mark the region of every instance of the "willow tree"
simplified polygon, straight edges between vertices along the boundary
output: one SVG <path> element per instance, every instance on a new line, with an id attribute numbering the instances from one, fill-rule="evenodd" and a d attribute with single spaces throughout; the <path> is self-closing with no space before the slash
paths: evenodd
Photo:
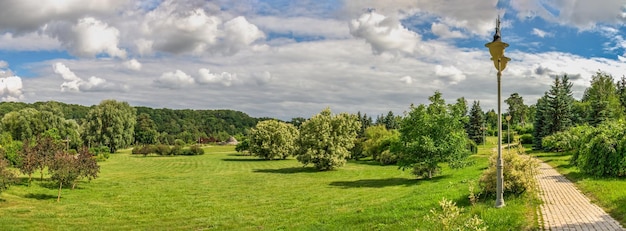
<path id="1" fill-rule="evenodd" d="M 136 121 L 136 114 L 135 109 L 125 102 L 120 102 L 113 100 L 105 100 L 89 111 L 86 122 L 84 125 L 84 139 L 91 144 L 95 143 L 96 144 L 107 146 L 112 154 L 119 148 L 126 147 L 132 144 L 134 136 L 134 128 Z"/>
<path id="2" fill-rule="evenodd" d="M 300 133 L 297 142 L 299 149 L 297 153 L 297 159 L 305 165 L 312 164 L 319 170 L 330 170 L 345 164 L 346 160 L 350 155 L 350 150 L 354 145 L 359 130 L 361 125 L 359 119 L 354 115 L 344 113 L 333 115 L 330 109 L 326 108 L 318 114 L 313 117 L 302 124 L 300 128 Z"/>

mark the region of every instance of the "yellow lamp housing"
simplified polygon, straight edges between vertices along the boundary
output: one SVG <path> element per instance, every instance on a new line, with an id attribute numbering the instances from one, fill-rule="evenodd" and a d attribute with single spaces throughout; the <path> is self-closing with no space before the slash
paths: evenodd
<path id="1" fill-rule="evenodd" d="M 486 44 L 484 45 L 488 48 L 491 55 L 491 59 L 494 63 L 494 68 L 495 66 L 496 70 L 501 71 L 505 69 L 507 64 L 511 59 L 507 57 L 504 56 L 505 48 L 509 46 L 509 44 L 499 41 L 501 40 L 497 40 Z"/>

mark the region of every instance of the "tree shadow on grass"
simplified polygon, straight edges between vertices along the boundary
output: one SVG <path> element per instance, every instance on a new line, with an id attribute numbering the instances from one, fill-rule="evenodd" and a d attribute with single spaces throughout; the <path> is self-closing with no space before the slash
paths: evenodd
<path id="1" fill-rule="evenodd" d="M 254 172 L 261 173 L 270 173 L 287 174 L 306 173 L 310 173 L 321 172 L 313 167 L 289 167 L 291 168 L 271 169 L 257 169 L 253 170 Z"/>
<path id="2" fill-rule="evenodd" d="M 248 162 L 265 161 L 279 161 L 284 159 L 278 159 L 270 160 L 258 158 L 223 158 L 222 161 L 235 162 Z"/>
<path id="3" fill-rule="evenodd" d="M 31 193 L 29 193 L 24 196 L 26 198 L 41 200 L 48 200 L 57 199 L 57 197 L 56 195 L 52 195 L 39 193 L 35 194 Z"/>
<path id="4" fill-rule="evenodd" d="M 344 188 L 360 188 L 364 187 L 373 188 L 380 188 L 392 186 L 409 186 L 416 185 L 421 183 L 430 181 L 431 182 L 437 182 L 441 180 L 449 177 L 449 175 L 444 175 L 440 176 L 436 176 L 431 179 L 420 179 L 398 178 L 374 179 L 365 179 L 353 181 L 339 181 L 331 182 L 329 185 Z"/>

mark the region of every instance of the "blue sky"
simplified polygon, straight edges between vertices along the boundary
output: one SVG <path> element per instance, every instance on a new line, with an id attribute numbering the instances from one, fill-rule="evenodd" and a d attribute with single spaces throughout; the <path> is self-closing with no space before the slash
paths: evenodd
<path id="1" fill-rule="evenodd" d="M 626 0 L 585 1 L 509 0 L 449 1 L 403 0 L 380 1 L 376 0 L 219 0 L 207 1 L 197 0 L 165 1 L 94 0 L 36 1 L 9 0 L 0 2 L 0 96 L 3 101 L 35 102 L 52 100 L 87 105 L 96 104 L 105 99 L 123 100 L 137 106 L 203 109 L 236 109 L 257 117 L 265 116 L 278 118 L 309 117 L 327 107 L 336 112 L 362 112 L 374 116 L 391 110 L 400 115 L 411 104 L 427 103 L 427 97 L 440 90 L 449 103 L 463 96 L 470 102 L 478 99 L 485 110 L 496 106 L 495 73 L 484 44 L 491 40 L 497 15 L 502 16 L 502 40 L 510 44 L 506 54 L 512 59 L 504 73 L 502 93 L 506 96 L 516 91 L 523 96 L 526 104 L 533 104 L 549 87 L 555 75 L 567 74 L 574 77 L 574 96 L 579 99 L 595 71 L 602 70 L 618 78 L 626 74 L 625 42 Z"/>

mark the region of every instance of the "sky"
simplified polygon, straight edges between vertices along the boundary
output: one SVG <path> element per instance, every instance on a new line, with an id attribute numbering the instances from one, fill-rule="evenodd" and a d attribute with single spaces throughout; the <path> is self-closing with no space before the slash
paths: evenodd
<path id="1" fill-rule="evenodd" d="M 125 101 L 134 106 L 180 109 L 230 109 L 242 111 L 254 117 L 270 117 L 288 120 L 295 117 L 310 117 L 329 106 L 333 112 L 365 113 L 373 117 L 391 111 L 399 116 L 413 105 L 428 103 L 428 97 L 440 90 L 447 103 L 454 103 L 457 98 L 464 97 L 468 102 L 479 101 L 483 110 L 495 109 L 497 104 L 496 72 L 485 44 L 492 40 L 497 16 L 502 17 L 501 40 L 509 44 L 505 55 L 511 58 L 502 76 L 502 100 L 517 91 L 524 99 L 525 104 L 532 104 L 548 90 L 556 76 L 568 75 L 573 82 L 574 97 L 580 99 L 592 76 L 599 70 L 610 74 L 617 80 L 626 74 L 626 0 L 472 0 L 217 0 L 146 0 L 142 1 L 120 0 L 2 0 L 0 4 L 0 100 L 21 102 L 56 101 L 91 106 L 105 99 Z"/>

